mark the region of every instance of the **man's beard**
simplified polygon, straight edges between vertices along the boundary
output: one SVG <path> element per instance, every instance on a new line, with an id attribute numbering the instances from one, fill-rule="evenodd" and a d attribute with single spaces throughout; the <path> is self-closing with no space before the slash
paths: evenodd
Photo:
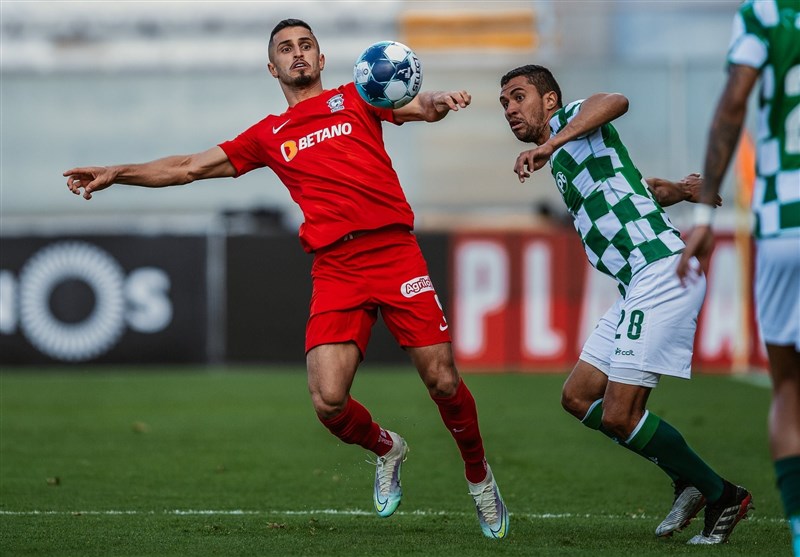
<path id="1" fill-rule="evenodd" d="M 537 135 L 531 128 L 527 127 L 518 133 L 514 130 L 512 130 L 517 139 L 523 142 L 528 143 L 536 143 Z"/>
<path id="2" fill-rule="evenodd" d="M 314 78 L 309 74 L 305 73 L 302 73 L 296 77 L 291 83 L 292 86 L 303 88 L 301 87 L 306 87 L 310 85 L 314 82 Z"/>

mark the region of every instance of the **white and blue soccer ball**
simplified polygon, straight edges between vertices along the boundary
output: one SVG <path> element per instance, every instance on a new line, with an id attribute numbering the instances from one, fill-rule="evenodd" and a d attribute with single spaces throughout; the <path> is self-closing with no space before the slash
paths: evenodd
<path id="1" fill-rule="evenodd" d="M 371 45 L 358 57 L 354 69 L 354 80 L 357 91 L 366 102 L 378 107 L 396 109 L 408 104 L 419 92 L 422 84 L 422 70 L 420 61 L 411 49 L 401 43 L 392 41 L 381 41 Z"/>

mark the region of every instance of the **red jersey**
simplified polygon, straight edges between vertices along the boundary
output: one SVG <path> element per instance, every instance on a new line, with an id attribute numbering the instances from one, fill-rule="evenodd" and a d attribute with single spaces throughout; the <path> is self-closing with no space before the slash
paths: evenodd
<path id="1" fill-rule="evenodd" d="M 235 138 L 220 145 L 235 168 L 237 177 L 257 168 L 269 166 L 288 189 L 292 198 L 301 208 L 304 218 L 299 234 L 303 248 L 309 253 L 335 242 L 350 232 L 375 229 L 397 224 L 413 228 L 414 217 L 384 146 L 381 121 L 395 122 L 392 110 L 373 107 L 362 99 L 351 82 L 298 103 L 279 116 L 270 115 Z"/>

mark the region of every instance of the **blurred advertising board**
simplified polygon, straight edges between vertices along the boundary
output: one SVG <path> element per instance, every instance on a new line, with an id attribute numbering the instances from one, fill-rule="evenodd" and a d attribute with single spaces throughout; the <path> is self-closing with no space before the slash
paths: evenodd
<path id="1" fill-rule="evenodd" d="M 106 236 L 34 237 L 3 237 L 0 261 L 0 364 L 164 363 L 195 363 L 207 361 L 207 325 L 206 236 L 163 236 L 110 235 Z"/>
<path id="2" fill-rule="evenodd" d="M 311 291 L 310 272 L 312 257 L 303 252 L 294 232 L 260 234 L 124 234 L 2 237 L 0 248 L 0 365 L 97 364 L 278 364 L 303 365 L 305 328 Z M 521 231 L 497 232 L 418 233 L 432 280 L 451 326 L 457 365 L 463 371 L 508 371 L 547 372 L 568 370 L 575 364 L 585 339 L 619 294 L 614 281 L 590 268 L 579 240 L 571 229 L 545 233 Z M 763 367 L 766 363 L 752 309 L 750 243 L 736 242 L 732 235 L 721 235 L 712 256 L 706 300 L 700 315 L 695 347 L 695 369 L 725 373 Z M 365 358 L 367 364 L 411 364 L 379 318 Z"/>
<path id="3" fill-rule="evenodd" d="M 451 239 L 451 306 L 456 361 L 463 370 L 495 370 L 548 371 L 571 368 L 577 360 L 583 343 L 599 319 L 619 295 L 615 281 L 590 268 L 581 244 L 573 230 L 551 234 L 514 233 L 461 233 Z M 699 319 L 695 345 L 694 368 L 706 371 L 728 372 L 766 366 L 766 359 L 759 339 L 752 306 L 750 260 L 735 244 L 733 235 L 718 236 L 710 264 L 707 294 Z"/>

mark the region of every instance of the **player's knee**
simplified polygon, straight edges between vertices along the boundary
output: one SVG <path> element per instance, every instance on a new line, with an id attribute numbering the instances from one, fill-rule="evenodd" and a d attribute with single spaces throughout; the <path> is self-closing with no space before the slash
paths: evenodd
<path id="1" fill-rule="evenodd" d="M 432 397 L 449 397 L 455 395 L 461 380 L 451 357 L 435 357 L 423 362 L 419 361 L 415 362 L 420 376 L 429 392 Z"/>
<path id="2" fill-rule="evenodd" d="M 450 397 L 455 395 L 460 383 L 460 378 L 454 367 L 449 369 L 443 369 L 436 372 L 427 374 L 423 379 L 428 390 L 431 396 L 439 398 L 445 397 Z"/>
<path id="3" fill-rule="evenodd" d="M 331 392 L 320 392 L 311 392 L 312 404 L 317 415 L 321 418 L 325 420 L 331 419 L 340 414 L 344 409 L 348 398 L 346 393 L 342 394 Z"/>

